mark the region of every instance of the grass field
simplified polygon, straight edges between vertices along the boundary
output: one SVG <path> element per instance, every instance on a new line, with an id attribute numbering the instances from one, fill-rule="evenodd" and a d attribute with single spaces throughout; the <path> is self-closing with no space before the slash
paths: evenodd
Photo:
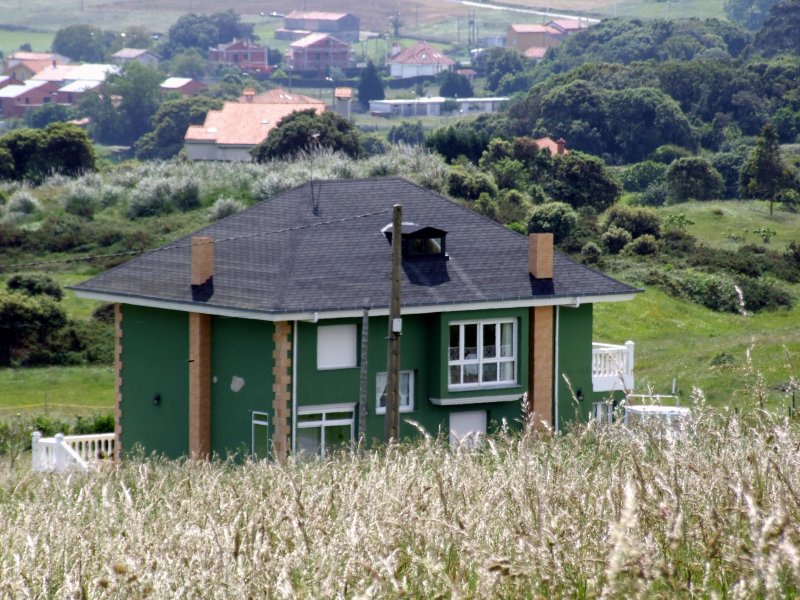
<path id="1" fill-rule="evenodd" d="M 9 31 L 0 29 L 0 50 L 7 54 L 14 50 L 19 49 L 22 44 L 30 44 L 33 51 L 45 51 L 50 49 L 54 35 L 54 32 L 34 31 Z"/>
<path id="2" fill-rule="evenodd" d="M 128 458 L 116 467 L 66 476 L 32 473 L 24 455 L 13 469 L 0 461 L 0 586 L 8 598 L 480 598 L 606 598 L 795 598 L 800 592 L 800 470 L 797 463 L 798 425 L 751 411 L 744 417 L 696 409 L 691 432 L 669 436 L 656 429 L 591 425 L 554 437 L 531 431 L 523 435 L 497 435 L 477 449 L 451 449 L 445 438 L 362 452 L 343 452 L 324 460 L 234 463 Z"/>

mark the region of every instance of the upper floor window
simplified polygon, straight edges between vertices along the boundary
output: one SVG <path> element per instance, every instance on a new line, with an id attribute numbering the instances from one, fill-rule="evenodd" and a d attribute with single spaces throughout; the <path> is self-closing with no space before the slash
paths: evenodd
<path id="1" fill-rule="evenodd" d="M 351 368 L 357 366 L 357 329 L 356 324 L 350 325 L 317 326 L 317 368 L 321 370 L 332 369 Z"/>
<path id="2" fill-rule="evenodd" d="M 512 319 L 451 323 L 449 329 L 449 354 L 448 358 L 449 376 L 449 389 L 488 387 L 516 384 L 517 378 L 516 321 Z"/>

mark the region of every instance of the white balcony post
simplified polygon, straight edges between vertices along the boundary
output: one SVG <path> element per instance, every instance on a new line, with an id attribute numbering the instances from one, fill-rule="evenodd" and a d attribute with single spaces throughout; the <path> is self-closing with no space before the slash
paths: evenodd
<path id="1" fill-rule="evenodd" d="M 41 461 L 39 445 L 39 441 L 41 438 L 41 433 L 35 430 L 32 434 L 32 467 L 34 471 L 38 471 L 39 464 Z"/>
<path id="2" fill-rule="evenodd" d="M 625 342 L 625 346 L 627 350 L 627 366 L 626 370 L 625 375 L 631 375 L 633 371 L 634 363 L 634 351 L 635 343 L 630 340 Z"/>
<path id="3" fill-rule="evenodd" d="M 64 436 L 61 432 L 55 435 L 56 444 L 54 451 L 54 466 L 56 471 L 59 472 L 63 471 L 65 466 L 64 445 Z"/>

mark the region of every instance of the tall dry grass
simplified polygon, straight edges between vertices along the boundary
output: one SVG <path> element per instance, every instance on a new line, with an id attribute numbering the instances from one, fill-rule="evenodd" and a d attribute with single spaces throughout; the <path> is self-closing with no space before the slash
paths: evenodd
<path id="1" fill-rule="evenodd" d="M 294 464 L 170 462 L 158 459 L 128 459 L 118 468 L 90 474 L 44 475 L 4 468 L 0 477 L 0 597 L 183 598 L 489 597 L 554 598 L 794 597 L 800 588 L 800 436 L 799 426 L 758 412 L 747 424 L 737 415 L 702 413 L 695 418 L 692 432 L 673 436 L 646 429 L 633 434 L 622 426 L 586 426 L 555 437 L 537 433 L 498 435 L 477 450 L 453 449 L 436 440 Z"/>

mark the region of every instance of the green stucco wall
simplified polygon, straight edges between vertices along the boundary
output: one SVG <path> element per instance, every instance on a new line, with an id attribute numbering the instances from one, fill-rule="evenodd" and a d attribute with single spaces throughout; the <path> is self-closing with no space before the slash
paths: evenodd
<path id="1" fill-rule="evenodd" d="M 591 373 L 592 331 L 593 305 L 585 304 L 577 308 L 559 307 L 558 312 L 557 331 L 558 347 L 556 372 L 558 426 L 561 430 L 569 423 L 578 419 L 585 422 L 590 412 L 593 398 Z M 566 376 L 576 396 L 583 394 L 583 401 L 576 400 L 564 379 Z"/>
<path id="2" fill-rule="evenodd" d="M 236 452 L 241 457 L 249 454 L 251 442 L 251 423 L 252 411 L 266 412 L 272 415 L 273 353 L 274 346 L 273 339 L 274 325 L 270 322 L 239 319 L 215 316 L 212 320 L 211 382 L 211 453 L 224 457 Z M 243 383 L 237 391 L 233 391 Z"/>
<path id="3" fill-rule="evenodd" d="M 146 453 L 155 452 L 171 457 L 186 455 L 188 448 L 188 405 L 189 383 L 188 367 L 189 345 L 188 313 L 124 305 L 122 309 L 122 394 L 121 441 L 124 452 L 129 452 L 139 445 Z M 153 397 L 160 393 L 160 404 L 154 406 Z"/>
<path id="4" fill-rule="evenodd" d="M 417 429 L 405 421 L 415 421 L 431 434 L 449 433 L 449 414 L 460 411 L 487 410 L 487 423 L 490 430 L 505 419 L 511 427 L 516 426 L 521 415 L 520 402 L 497 402 L 451 406 L 439 406 L 431 403 L 429 398 L 465 398 L 480 396 L 522 394 L 527 388 L 528 334 L 528 309 L 513 310 L 460 312 L 425 315 L 407 315 L 403 317 L 403 331 L 400 344 L 401 370 L 414 371 L 414 411 L 401 413 L 401 437 L 407 438 L 419 435 Z M 447 358 L 448 326 L 451 321 L 458 321 L 497 318 L 517 318 L 518 386 L 453 392 L 447 390 Z M 317 324 L 299 322 L 297 396 L 298 406 L 350 403 L 358 403 L 360 368 L 317 370 L 317 325 L 355 324 L 358 329 L 359 357 L 361 338 L 361 319 L 322 320 Z M 372 317 L 369 324 L 368 377 L 368 411 L 366 437 L 368 441 L 383 440 L 384 416 L 376 413 L 376 374 L 386 371 L 388 317 Z"/>

